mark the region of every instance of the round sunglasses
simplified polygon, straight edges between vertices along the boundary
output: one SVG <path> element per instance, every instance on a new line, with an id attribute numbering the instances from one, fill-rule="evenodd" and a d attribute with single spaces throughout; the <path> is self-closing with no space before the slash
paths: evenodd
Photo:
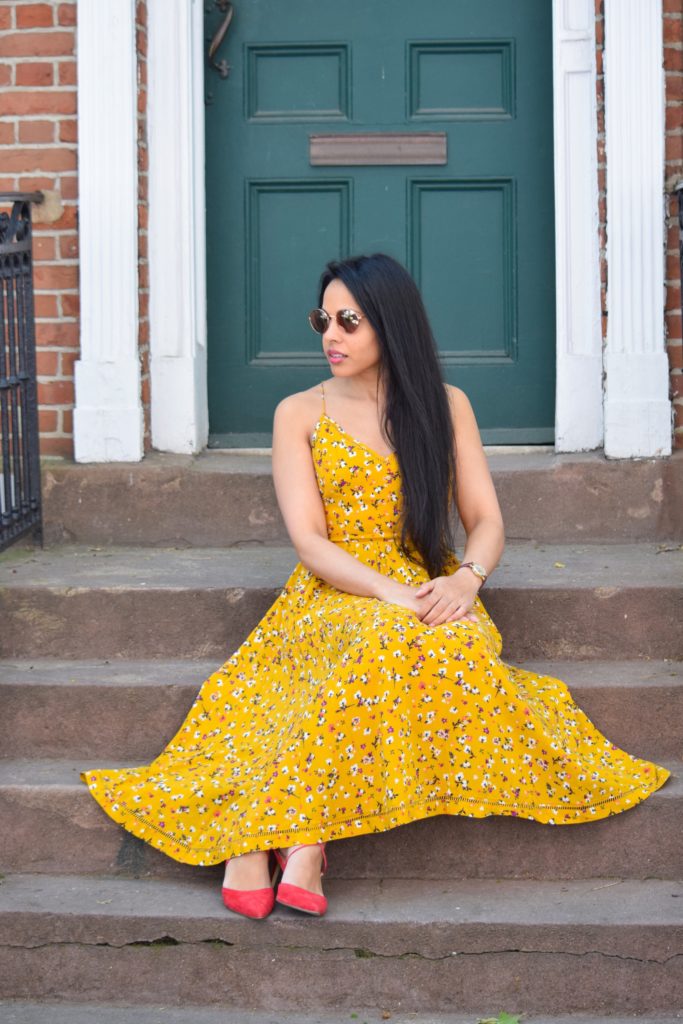
<path id="1" fill-rule="evenodd" d="M 352 309 L 341 309 L 335 314 L 334 319 L 339 326 L 348 334 L 352 334 L 356 331 L 364 317 Z M 308 316 L 309 323 L 315 332 L 322 335 L 326 332 L 333 318 L 322 307 L 311 311 Z"/>

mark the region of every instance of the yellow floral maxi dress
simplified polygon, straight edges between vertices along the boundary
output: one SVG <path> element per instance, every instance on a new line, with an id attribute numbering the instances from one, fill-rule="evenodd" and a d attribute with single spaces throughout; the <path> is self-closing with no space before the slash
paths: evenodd
<path id="1" fill-rule="evenodd" d="M 81 775 L 101 807 L 127 830 L 180 862 L 206 866 L 249 851 L 383 831 L 413 820 L 441 814 L 515 816 L 558 825 L 597 820 L 633 807 L 662 785 L 670 773 L 658 766 L 632 757 L 609 742 L 574 703 L 564 682 L 507 665 L 500 658 L 502 638 L 478 597 L 475 609 L 480 619 L 429 627 L 402 606 L 338 591 L 298 563 L 272 606 L 236 652 L 204 682 L 182 727 L 152 765 L 137 768 L 88 770 Z M 396 454 L 383 457 L 357 442 L 323 411 L 312 438 L 312 452 L 330 539 L 376 570 L 408 584 L 418 585 L 429 578 L 425 570 L 399 551 L 400 478 Z M 459 563 L 454 555 L 446 571 L 453 572 Z"/>

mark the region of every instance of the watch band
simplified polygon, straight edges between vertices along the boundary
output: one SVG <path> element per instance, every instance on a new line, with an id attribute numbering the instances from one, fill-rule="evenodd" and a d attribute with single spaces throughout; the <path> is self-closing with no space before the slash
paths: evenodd
<path id="1" fill-rule="evenodd" d="M 459 568 L 469 568 L 473 574 L 479 578 L 482 582 L 482 587 L 488 578 L 488 574 L 483 566 L 478 563 L 471 561 L 460 563 Z"/>

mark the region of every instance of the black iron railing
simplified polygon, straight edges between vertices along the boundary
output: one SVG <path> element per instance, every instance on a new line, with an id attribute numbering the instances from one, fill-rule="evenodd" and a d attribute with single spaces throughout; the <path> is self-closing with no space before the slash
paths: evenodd
<path id="1" fill-rule="evenodd" d="M 42 193 L 0 192 L 0 204 L 12 204 L 10 213 L 0 210 L 0 439 L 2 458 L 0 486 L 0 551 L 30 531 L 42 545 L 40 473 L 32 257 L 31 202 L 42 202 Z"/>

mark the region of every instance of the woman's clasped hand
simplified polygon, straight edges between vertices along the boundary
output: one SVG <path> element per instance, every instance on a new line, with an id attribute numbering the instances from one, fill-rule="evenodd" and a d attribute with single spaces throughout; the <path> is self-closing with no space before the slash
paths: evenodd
<path id="1" fill-rule="evenodd" d="M 381 596 L 383 600 L 408 608 L 426 625 L 436 626 L 465 619 L 471 621 L 478 621 L 478 614 L 472 610 L 481 584 L 473 574 L 465 569 L 449 575 L 438 576 L 425 582 L 418 587 L 393 580 L 388 580 L 386 590 Z"/>

